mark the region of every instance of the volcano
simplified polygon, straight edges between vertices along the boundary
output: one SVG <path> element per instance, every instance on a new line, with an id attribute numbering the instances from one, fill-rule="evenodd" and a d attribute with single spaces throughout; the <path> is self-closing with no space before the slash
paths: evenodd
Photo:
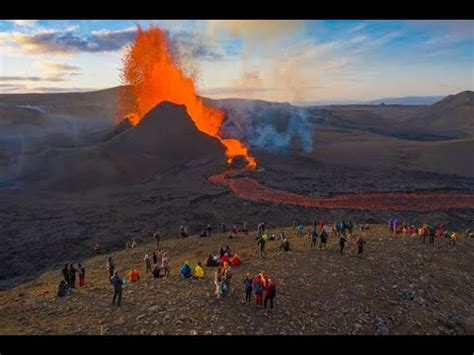
<path id="1" fill-rule="evenodd" d="M 226 159 L 223 146 L 217 139 L 199 131 L 187 113 L 185 107 L 168 102 L 163 102 L 146 114 L 137 126 L 123 130 L 118 130 L 116 135 L 106 141 L 85 147 L 66 148 L 49 150 L 39 159 L 30 173 L 40 177 L 40 184 L 46 187 L 52 187 L 56 190 L 65 191 L 82 191 L 96 188 L 106 185 L 123 185 L 139 183 L 159 176 L 168 172 L 183 169 L 188 165 L 203 166 L 207 169 L 219 170 L 225 167 Z"/>

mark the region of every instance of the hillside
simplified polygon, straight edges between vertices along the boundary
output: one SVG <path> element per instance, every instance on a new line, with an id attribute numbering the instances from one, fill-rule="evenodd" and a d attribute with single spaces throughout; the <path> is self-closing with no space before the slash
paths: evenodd
<path id="1" fill-rule="evenodd" d="M 455 138 L 474 137 L 474 92 L 470 91 L 465 91 L 454 95 L 450 95 L 438 102 L 430 106 L 424 111 L 406 120 L 402 124 L 415 130 L 419 130 L 423 129 L 434 134 L 443 134 Z"/>
<path id="2" fill-rule="evenodd" d="M 417 239 L 401 240 L 401 236 L 388 236 L 385 226 L 373 225 L 366 235 L 367 244 L 362 258 L 355 255 L 355 235 L 350 238 L 343 256 L 339 256 L 336 237 L 330 236 L 327 251 L 310 250 L 307 237 L 297 237 L 289 227 L 284 229 L 290 240 L 292 250 L 287 253 L 278 251 L 278 241 L 267 242 L 267 259 L 256 258 L 254 233 L 231 240 L 221 234 L 215 234 L 210 238 L 191 237 L 184 240 L 173 239 L 164 241 L 161 246 L 170 255 L 172 271 L 168 279 L 154 279 L 144 273 L 142 258 L 144 253 L 153 249 L 154 243 L 140 245 L 135 249 L 128 249 L 112 253 L 119 272 L 124 276 L 132 266 L 138 268 L 142 277 L 139 283 L 125 287 L 121 308 L 110 305 L 113 292 L 108 279 L 106 265 L 107 254 L 93 257 L 84 261 L 87 275 L 85 287 L 64 298 L 55 298 L 55 288 L 60 279 L 60 270 L 51 270 L 33 281 L 0 293 L 0 334 L 147 334 L 152 335 L 175 334 L 384 334 L 474 334 L 473 275 L 474 239 L 460 238 L 456 247 L 448 246 L 446 240 L 437 240 L 435 245 L 424 244 Z M 242 258 L 242 266 L 233 269 L 232 291 L 229 297 L 217 301 L 213 295 L 213 268 L 206 268 L 206 279 L 199 281 L 179 279 L 177 268 L 186 259 L 193 265 L 228 244 Z M 242 280 L 246 273 L 253 275 L 262 270 L 275 279 L 277 284 L 276 309 L 264 311 L 243 302 Z M 281 229 L 273 229 L 271 233 L 279 233 Z"/>
<path id="3" fill-rule="evenodd" d="M 149 112 L 136 127 L 119 129 L 115 132 L 115 136 L 103 142 L 86 146 L 51 149 L 38 156 L 29 164 L 30 170 L 26 173 L 26 177 L 33 176 L 38 179 L 41 186 L 54 188 L 60 191 L 78 191 L 96 188 L 106 185 L 131 184 L 165 173 L 174 168 L 182 168 L 188 164 L 203 165 L 207 164 L 218 168 L 225 167 L 224 149 L 216 139 L 198 131 L 188 115 L 184 106 L 164 102 Z"/>

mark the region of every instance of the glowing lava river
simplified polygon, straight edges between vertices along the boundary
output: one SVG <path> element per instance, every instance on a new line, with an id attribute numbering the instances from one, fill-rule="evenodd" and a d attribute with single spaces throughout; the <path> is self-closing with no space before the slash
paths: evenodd
<path id="1" fill-rule="evenodd" d="M 431 192 L 416 193 L 412 192 L 408 193 L 398 192 L 374 193 L 362 193 L 341 195 L 327 198 L 306 196 L 298 194 L 275 189 L 264 186 L 254 179 L 249 177 L 230 177 L 229 171 L 209 177 L 209 182 L 227 186 L 234 194 L 243 199 L 258 202 L 268 202 L 312 208 L 331 209 L 371 210 L 394 211 L 415 211 L 420 212 L 458 208 L 474 208 L 474 193 L 467 193 Z"/>

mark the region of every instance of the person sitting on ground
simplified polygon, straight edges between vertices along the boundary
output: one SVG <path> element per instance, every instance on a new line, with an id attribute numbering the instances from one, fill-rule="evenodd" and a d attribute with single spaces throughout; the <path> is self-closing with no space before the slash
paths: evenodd
<path id="1" fill-rule="evenodd" d="M 194 269 L 194 274 L 193 278 L 198 279 L 203 279 L 205 275 L 204 270 L 202 267 L 201 262 L 198 262 Z"/>
<path id="2" fill-rule="evenodd" d="M 132 242 L 128 241 L 126 243 L 126 249 L 132 248 L 131 247 L 131 243 Z"/>
<path id="3" fill-rule="evenodd" d="M 281 244 L 279 248 L 280 250 L 283 249 L 285 251 L 289 251 L 290 249 L 290 245 L 287 239 L 285 238 Z"/>
<path id="4" fill-rule="evenodd" d="M 160 276 L 160 270 L 161 272 L 159 265 L 156 263 L 153 265 L 152 274 L 154 278 L 159 278 Z"/>
<path id="5" fill-rule="evenodd" d="M 216 258 L 210 254 L 209 255 L 206 261 L 206 266 L 209 267 L 214 267 L 219 265 L 218 260 L 214 259 Z"/>
<path id="6" fill-rule="evenodd" d="M 234 254 L 234 256 L 230 258 L 229 257 L 230 265 L 234 267 L 236 266 L 239 266 L 241 264 L 241 260 L 239 256 L 236 254 Z"/>
<path id="7" fill-rule="evenodd" d="M 191 277 L 191 275 L 192 271 L 188 261 L 184 261 L 186 262 L 181 266 L 180 271 L 180 273 L 182 277 L 187 278 Z"/>
<path id="8" fill-rule="evenodd" d="M 140 280 L 139 272 L 136 269 L 132 268 L 128 275 L 128 280 L 133 283 L 138 282 L 136 281 Z"/>
<path id="9" fill-rule="evenodd" d="M 57 296 L 59 297 L 63 297 L 67 295 L 71 292 L 71 290 L 68 286 L 67 282 L 65 280 L 61 280 L 57 287 Z"/>
<path id="10" fill-rule="evenodd" d="M 199 237 L 206 237 L 207 235 L 206 234 L 206 230 L 203 229 L 200 234 Z"/>
<path id="11" fill-rule="evenodd" d="M 282 240 L 284 240 L 286 236 L 285 235 L 284 231 L 281 231 L 279 235 L 279 239 Z"/>

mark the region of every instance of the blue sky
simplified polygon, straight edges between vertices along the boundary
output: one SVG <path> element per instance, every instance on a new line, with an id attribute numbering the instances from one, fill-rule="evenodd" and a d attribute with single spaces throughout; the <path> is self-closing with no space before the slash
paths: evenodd
<path id="1" fill-rule="evenodd" d="M 370 100 L 382 97 L 445 95 L 474 89 L 474 21 L 397 21 L 378 20 L 342 21 L 282 21 L 234 20 L 172 21 L 138 20 L 144 28 L 152 22 L 167 30 L 187 74 L 195 76 L 200 94 L 216 98 L 229 97 L 253 98 L 293 102 L 326 100 Z M 120 85 L 120 65 L 124 51 L 133 39 L 136 21 L 92 20 L 26 20 L 2 20 L 0 24 L 0 93 L 81 91 L 100 89 Z"/>

